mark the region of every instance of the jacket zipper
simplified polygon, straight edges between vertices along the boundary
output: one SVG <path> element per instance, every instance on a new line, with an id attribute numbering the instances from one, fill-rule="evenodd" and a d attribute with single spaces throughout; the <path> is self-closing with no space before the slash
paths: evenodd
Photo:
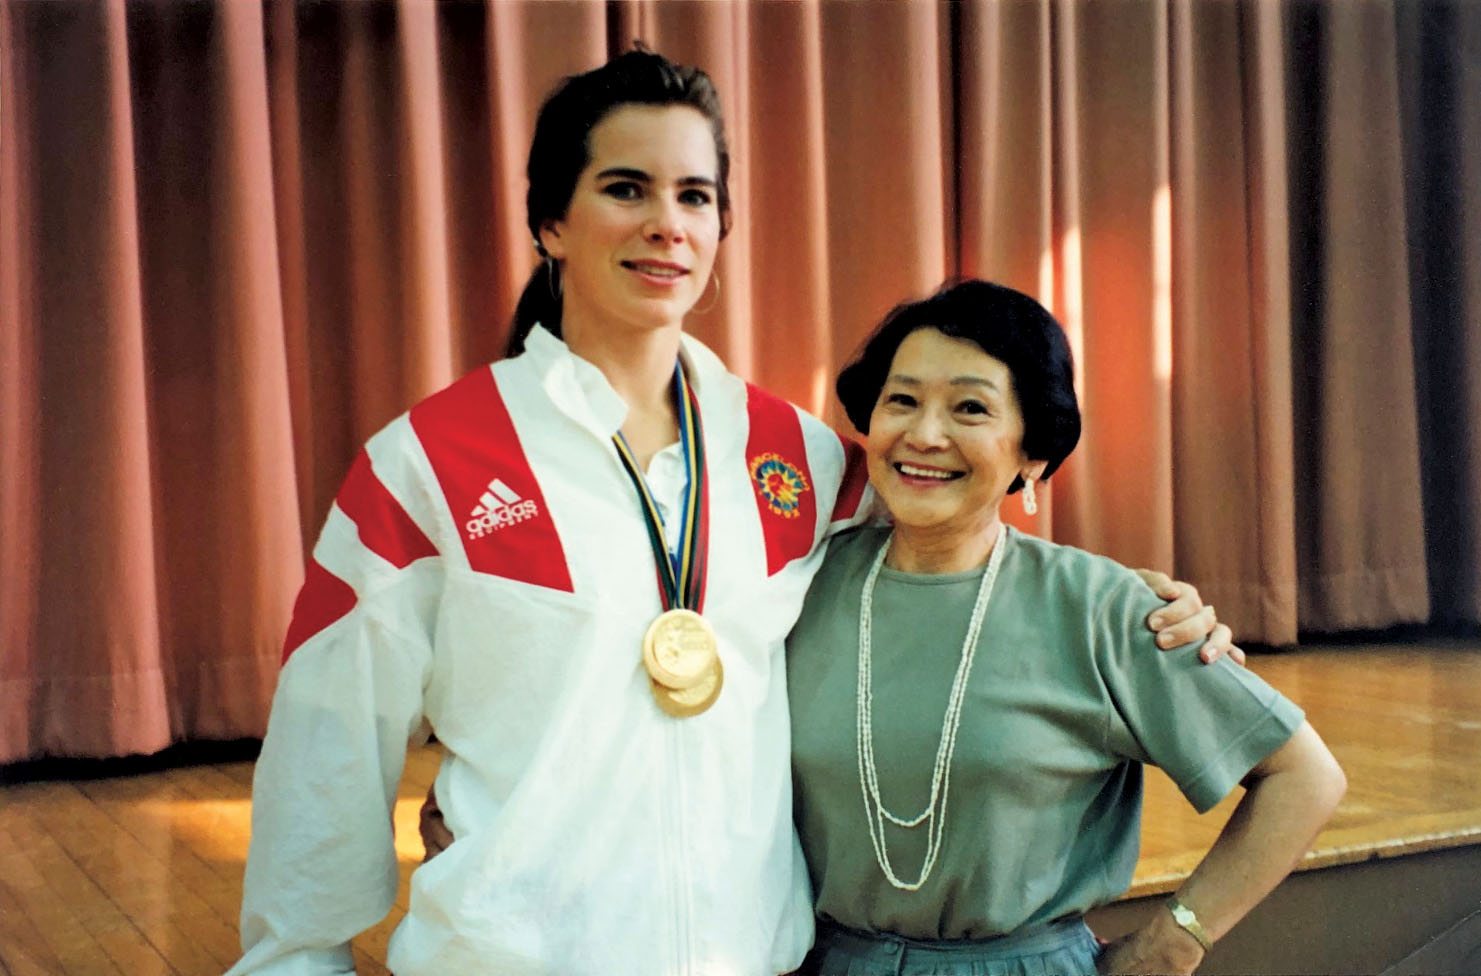
<path id="1" fill-rule="evenodd" d="M 692 920 L 692 896 L 689 878 L 689 849 L 688 822 L 684 812 L 687 808 L 683 756 L 683 733 L 681 720 L 671 720 L 670 777 L 670 807 L 673 826 L 674 849 L 672 882 L 674 894 L 675 975 L 688 976 L 692 971 L 693 956 L 691 942 Z"/>

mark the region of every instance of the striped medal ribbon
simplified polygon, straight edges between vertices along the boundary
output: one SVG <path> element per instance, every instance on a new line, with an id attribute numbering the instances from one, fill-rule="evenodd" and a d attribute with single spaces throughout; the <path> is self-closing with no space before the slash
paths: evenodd
<path id="1" fill-rule="evenodd" d="M 702 615 L 707 564 L 706 466 L 698 403 L 680 367 L 676 362 L 673 390 L 679 419 L 680 441 L 687 481 L 679 523 L 679 544 L 675 553 L 670 553 L 661 516 L 643 473 L 620 431 L 612 437 L 617 452 L 638 496 L 655 559 L 656 575 L 663 612 L 649 625 L 642 641 L 642 659 L 650 679 L 650 690 L 656 703 L 665 713 L 677 718 L 691 717 L 707 710 L 718 698 L 724 681 L 715 633 Z"/>

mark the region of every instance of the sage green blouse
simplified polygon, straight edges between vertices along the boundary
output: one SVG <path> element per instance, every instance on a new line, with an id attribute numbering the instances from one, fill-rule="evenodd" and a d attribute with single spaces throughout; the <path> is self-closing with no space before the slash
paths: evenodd
<path id="1" fill-rule="evenodd" d="M 930 939 L 986 938 L 1089 909 L 1116 897 L 1128 887 L 1138 854 L 1143 762 L 1162 767 L 1201 813 L 1216 804 L 1260 761 L 1284 743 L 1303 721 L 1303 712 L 1255 675 L 1225 659 L 1202 665 L 1194 645 L 1161 652 L 1143 621 L 1161 602 L 1133 573 L 1111 560 L 1005 529 L 1005 550 L 970 673 L 950 775 L 942 851 L 926 884 L 917 892 L 898 891 L 883 876 L 870 842 L 857 757 L 858 622 L 863 581 L 888 529 L 867 528 L 835 539 L 787 644 L 796 819 L 820 914 L 855 929 Z M 873 743 L 881 797 L 891 812 L 910 818 L 925 808 L 947 702 L 983 570 L 939 576 L 908 574 L 883 567 L 874 594 L 872 641 Z M 928 823 L 912 830 L 886 825 L 884 838 L 896 876 L 914 882 L 925 857 Z"/>

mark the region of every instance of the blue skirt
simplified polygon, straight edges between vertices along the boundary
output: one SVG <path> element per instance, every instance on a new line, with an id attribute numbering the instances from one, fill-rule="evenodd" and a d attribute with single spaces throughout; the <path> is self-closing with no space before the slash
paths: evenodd
<path id="1" fill-rule="evenodd" d="M 861 932 L 819 918 L 815 945 L 798 971 L 799 976 L 1079 976 L 1094 976 L 1101 947 L 1083 919 L 1077 916 L 987 940 L 925 940 Z"/>

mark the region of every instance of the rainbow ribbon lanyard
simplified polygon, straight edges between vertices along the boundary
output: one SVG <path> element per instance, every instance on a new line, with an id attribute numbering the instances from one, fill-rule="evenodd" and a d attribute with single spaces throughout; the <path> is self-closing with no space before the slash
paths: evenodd
<path id="1" fill-rule="evenodd" d="M 660 596 L 665 611 L 679 607 L 701 612 L 703 604 L 707 562 L 706 474 L 701 422 L 696 398 L 685 377 L 682 368 L 676 362 L 673 392 L 679 416 L 680 446 L 685 466 L 686 484 L 679 527 L 679 544 L 676 552 L 670 552 L 666 542 L 663 521 L 643 473 L 620 430 L 612 437 L 620 459 L 638 495 L 655 559 Z"/>

